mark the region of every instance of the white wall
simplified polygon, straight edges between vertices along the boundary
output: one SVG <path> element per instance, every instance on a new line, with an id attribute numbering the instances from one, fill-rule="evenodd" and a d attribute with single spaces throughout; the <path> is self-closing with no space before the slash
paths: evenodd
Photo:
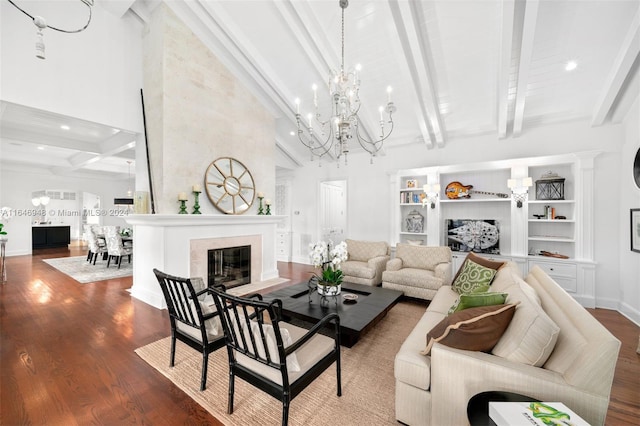
<path id="1" fill-rule="evenodd" d="M 640 147 L 640 124 L 638 118 L 640 114 L 640 99 L 636 99 L 635 103 L 628 114 L 624 122 L 625 142 L 622 148 L 621 157 L 617 164 L 620 165 L 620 178 L 612 188 L 616 188 L 616 194 L 619 199 L 620 209 L 616 216 L 618 220 L 618 238 L 619 259 L 618 268 L 620 272 L 620 289 L 618 302 L 614 307 L 640 325 L 640 253 L 630 251 L 630 208 L 640 208 L 640 190 L 633 181 L 632 168 L 636 153 Z"/>
<path id="2" fill-rule="evenodd" d="M 620 167 L 623 158 L 630 157 L 632 148 L 627 146 L 626 138 L 632 138 L 630 127 L 634 126 L 637 146 L 638 113 L 631 113 L 626 125 L 609 125 L 592 128 L 588 121 L 563 123 L 525 131 L 520 137 L 500 140 L 494 135 L 481 136 L 447 141 L 445 148 L 428 150 L 419 146 L 393 148 L 393 142 L 385 144 L 386 155 L 376 158 L 373 165 L 369 165 L 369 156 L 350 153 L 349 166 L 324 163 L 320 168 L 316 162 L 308 164 L 296 171 L 287 172 L 292 181 L 293 211 L 300 211 L 299 215 L 293 217 L 293 261 L 308 263 L 307 242 L 318 239 L 316 206 L 320 181 L 330 179 L 346 179 L 348 183 L 348 238 L 390 241 L 391 226 L 390 219 L 393 206 L 389 205 L 391 190 L 390 177 L 399 169 L 468 163 L 524 157 L 531 157 L 598 150 L 603 152 L 595 158 L 595 259 L 597 263 L 597 305 L 616 308 L 624 291 L 631 292 L 636 301 L 629 309 L 638 313 L 640 309 L 637 295 L 638 259 L 630 259 L 622 266 L 619 260 L 628 253 L 628 229 L 621 243 L 622 229 L 616 231 L 615 221 L 624 215 L 624 222 L 628 228 L 628 204 L 635 204 L 630 200 L 622 201 L 619 186 L 623 171 Z"/>
<path id="3" fill-rule="evenodd" d="M 6 246 L 6 256 L 22 255 L 31 253 L 31 228 L 34 218 L 32 213 L 35 209 L 31 202 L 31 192 L 46 189 L 61 189 L 80 192 L 90 192 L 100 196 L 102 209 L 99 220 L 101 225 L 112 225 L 127 226 L 123 216 L 126 212 L 126 206 L 113 206 L 114 197 L 121 197 L 127 192 L 127 181 L 122 181 L 87 179 L 73 179 L 35 171 L 28 171 L 4 167 L 0 173 L 0 206 L 7 206 L 13 209 L 15 215 L 6 223 L 3 230 L 7 231 L 9 240 Z M 48 219 L 55 225 L 59 224 L 71 225 L 78 217 L 61 215 L 53 202 L 45 209 L 50 212 Z M 78 215 L 83 210 L 78 206 Z"/>
<path id="4" fill-rule="evenodd" d="M 47 29 L 43 31 L 46 50 L 46 60 L 35 58 L 35 45 L 36 27 L 30 19 L 5 0 L 0 5 L 0 44 L 2 60 L 0 64 L 0 95 L 3 100 L 136 132 L 143 132 L 143 124 L 140 97 L 142 82 L 141 36 L 142 24 L 129 13 L 121 18 L 108 13 L 97 0 L 89 27 L 84 32 L 68 34 Z M 70 23 L 67 16 L 78 10 L 71 2 L 47 1 L 17 2 L 28 9 L 31 14 L 44 16 L 49 24 L 66 28 L 77 26 L 77 19 Z M 84 24 L 86 16 L 81 14 L 80 22 Z M 77 2 L 80 9 L 85 8 L 81 2 Z"/>

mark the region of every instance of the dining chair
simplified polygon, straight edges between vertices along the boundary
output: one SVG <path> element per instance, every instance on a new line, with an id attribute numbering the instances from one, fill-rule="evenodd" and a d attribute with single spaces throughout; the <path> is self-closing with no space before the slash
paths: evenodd
<path id="1" fill-rule="evenodd" d="M 218 312 L 214 306 L 210 306 L 198 299 L 208 291 L 201 278 L 183 278 L 169 275 L 156 269 L 152 269 L 160 285 L 166 302 L 170 320 L 171 330 L 171 341 L 170 366 L 174 367 L 175 361 L 176 339 L 201 352 L 203 357 L 200 388 L 201 392 L 206 389 L 208 358 L 209 354 L 225 345 L 225 340 Z M 196 288 L 202 290 L 196 292 Z"/>
<path id="2" fill-rule="evenodd" d="M 118 269 L 120 269 L 123 257 L 128 256 L 129 263 L 131 263 L 131 257 L 133 250 L 133 246 L 125 246 L 123 243 L 122 238 L 119 232 L 119 227 L 111 226 L 105 226 L 103 227 L 107 248 L 108 259 L 107 262 L 107 267 L 110 267 L 110 261 L 115 258 L 118 265 Z"/>
<path id="3" fill-rule="evenodd" d="M 87 239 L 88 247 L 87 261 L 95 265 L 96 261 L 98 257 L 107 253 L 107 247 L 105 242 L 103 238 L 98 238 L 95 226 L 91 225 L 84 225 L 85 234 Z"/>
<path id="4" fill-rule="evenodd" d="M 290 402 L 320 375 L 335 362 L 337 378 L 337 396 L 341 396 L 340 333 L 340 318 L 335 312 L 325 316 L 308 330 L 282 321 L 282 302 L 278 299 L 267 302 L 258 294 L 247 297 L 239 297 L 231 295 L 218 288 L 210 288 L 209 291 L 213 296 L 217 309 L 220 313 L 228 353 L 229 369 L 228 414 L 233 414 L 235 376 L 240 378 L 282 402 L 282 426 L 288 425 Z M 320 330 L 333 324 L 332 337 L 319 334 Z"/>

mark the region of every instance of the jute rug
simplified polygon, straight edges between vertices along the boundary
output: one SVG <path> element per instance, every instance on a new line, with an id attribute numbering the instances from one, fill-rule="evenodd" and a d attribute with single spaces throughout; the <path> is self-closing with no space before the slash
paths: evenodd
<path id="1" fill-rule="evenodd" d="M 334 366 L 328 369 L 292 401 L 290 408 L 290 425 L 360 425 L 365 426 L 397 424 L 394 413 L 395 383 L 393 370 L 395 354 L 406 337 L 424 313 L 426 305 L 407 301 L 398 304 L 352 348 L 342 348 L 342 397 L 336 396 L 336 371 Z M 200 393 L 201 354 L 178 341 L 175 367 L 169 368 L 170 338 L 168 337 L 135 350 L 137 354 L 181 389 L 219 420 L 227 425 L 279 425 L 281 421 L 282 403 L 238 378 L 235 382 L 234 414 L 226 414 L 228 386 L 228 364 L 226 348 L 221 349 L 210 355 L 206 390 Z"/>
<path id="2" fill-rule="evenodd" d="M 129 263 L 126 257 L 124 258 L 120 270 L 112 261 L 108 269 L 106 260 L 98 260 L 95 265 L 86 261 L 86 256 L 77 256 L 73 257 L 68 257 L 49 259 L 43 259 L 43 261 L 82 284 L 87 283 L 106 280 L 116 278 L 131 276 L 133 272 L 133 263 Z"/>
<path id="3" fill-rule="evenodd" d="M 237 296 L 241 296 L 253 293 L 264 290 L 270 287 L 285 283 L 289 281 L 289 279 L 283 278 L 275 278 L 267 280 L 248 284 L 232 288 L 227 291 L 229 293 Z"/>

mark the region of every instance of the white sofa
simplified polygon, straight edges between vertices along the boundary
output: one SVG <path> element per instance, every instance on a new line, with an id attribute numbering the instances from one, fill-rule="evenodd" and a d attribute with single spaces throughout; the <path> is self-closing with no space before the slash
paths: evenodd
<path id="1" fill-rule="evenodd" d="M 367 241 L 346 239 L 348 256 L 348 260 L 342 263 L 340 267 L 344 275 L 344 281 L 359 284 L 374 286 L 380 285 L 382 279 L 382 275 L 387 263 L 390 258 L 390 248 L 387 242 L 383 241 Z"/>
<path id="2" fill-rule="evenodd" d="M 467 425 L 466 405 L 472 396 L 485 391 L 508 391 L 526 395 L 541 401 L 562 402 L 592 425 L 604 425 L 620 342 L 554 281 L 539 268 L 534 266 L 524 281 L 516 264 L 510 262 L 498 270 L 490 290 L 508 293 L 506 303 L 520 302 L 507 329 L 490 353 L 454 349 L 435 342 L 428 357 L 419 353 L 425 349 L 427 333 L 446 316 L 451 305 L 457 300 L 458 295 L 449 285 L 440 288 L 421 319 L 404 342 L 396 356 L 394 370 L 396 381 L 395 407 L 397 420 L 408 425 Z M 556 325 L 557 340 L 553 339 L 543 350 L 551 353 L 541 366 L 534 366 L 536 359 L 526 360 L 525 340 L 538 335 L 538 322 L 524 316 L 541 308 Z M 506 356 L 493 354 L 514 346 L 518 348 Z"/>
<path id="3" fill-rule="evenodd" d="M 399 291 L 403 291 L 405 296 L 430 300 L 434 297 L 440 287 L 451 283 L 452 275 L 452 254 L 450 248 L 445 246 L 422 246 L 399 243 L 396 247 L 395 257 L 388 262 L 382 276 L 382 287 Z"/>

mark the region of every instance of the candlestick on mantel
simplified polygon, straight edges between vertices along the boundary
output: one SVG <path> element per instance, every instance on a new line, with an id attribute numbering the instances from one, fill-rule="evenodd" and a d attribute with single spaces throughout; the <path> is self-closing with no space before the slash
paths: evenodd
<path id="1" fill-rule="evenodd" d="M 262 192 L 258 192 L 257 197 L 259 200 L 258 216 L 259 215 L 264 215 L 263 205 L 263 201 L 264 195 Z"/>
<path id="2" fill-rule="evenodd" d="M 199 201 L 199 194 L 202 192 L 198 189 L 200 189 L 200 185 L 194 185 L 193 188 L 193 193 L 195 198 L 194 203 L 194 207 L 192 213 L 193 214 L 201 214 L 200 210 L 198 209 L 200 208 Z"/>
<path id="3" fill-rule="evenodd" d="M 187 201 L 188 198 L 186 192 L 180 192 L 178 195 L 178 200 L 181 201 Z"/>
<path id="4" fill-rule="evenodd" d="M 267 199 L 266 201 L 265 199 L 266 210 L 265 215 L 271 215 L 271 209 L 270 211 L 271 204 L 271 200 Z"/>
<path id="5" fill-rule="evenodd" d="M 192 188 L 192 192 L 198 192 L 198 193 L 202 192 L 201 185 L 197 184 L 194 184 Z"/>

